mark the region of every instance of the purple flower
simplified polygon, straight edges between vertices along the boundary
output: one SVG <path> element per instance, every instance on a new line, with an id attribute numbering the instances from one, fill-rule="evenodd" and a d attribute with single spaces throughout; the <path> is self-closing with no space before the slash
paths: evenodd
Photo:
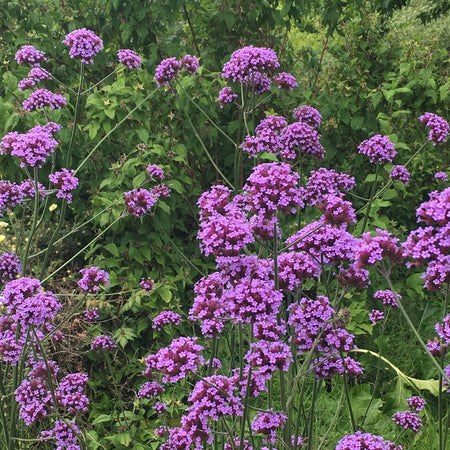
<path id="1" fill-rule="evenodd" d="M 125 205 L 129 214 L 134 216 L 139 217 L 143 216 L 156 202 L 156 198 L 146 189 L 140 188 L 124 193 Z"/>
<path id="2" fill-rule="evenodd" d="M 67 203 L 72 203 L 72 196 L 71 191 L 75 189 L 78 185 L 78 178 L 74 176 L 75 171 L 73 170 L 70 171 L 64 168 L 63 167 L 62 171 L 56 172 L 54 174 L 50 174 L 49 177 L 50 182 L 52 182 L 58 190 L 56 196 L 59 198 L 63 198 L 67 199 Z"/>
<path id="3" fill-rule="evenodd" d="M 167 404 L 163 402 L 158 401 L 157 400 L 153 406 L 153 409 L 156 413 L 160 415 L 167 411 Z"/>
<path id="4" fill-rule="evenodd" d="M 401 294 L 396 293 L 394 294 L 392 291 L 388 290 L 379 290 L 374 293 L 374 298 L 378 300 L 381 300 L 384 305 L 387 306 L 391 306 L 394 308 L 398 308 L 399 306 L 396 299 L 397 297 L 400 301 L 402 298 Z"/>
<path id="5" fill-rule="evenodd" d="M 23 108 L 27 111 L 34 111 L 43 108 L 47 106 L 54 110 L 55 109 L 60 109 L 66 106 L 67 102 L 66 98 L 60 94 L 56 94 L 46 89 L 38 89 L 31 94 L 27 99 L 23 101 Z"/>
<path id="6" fill-rule="evenodd" d="M 283 429 L 287 419 L 286 415 L 282 413 L 276 413 L 271 411 L 267 412 L 263 412 L 259 411 L 253 419 L 251 425 L 252 435 L 261 434 L 265 435 L 264 443 L 269 443 L 275 444 L 276 440 L 277 429 Z"/>
<path id="7" fill-rule="evenodd" d="M 148 293 L 152 290 L 154 289 L 154 280 L 150 279 L 152 278 L 146 277 L 148 278 L 142 278 L 139 284 L 140 284 L 141 288 L 143 289 Z"/>
<path id="8" fill-rule="evenodd" d="M 10 154 L 13 148 L 13 145 L 17 140 L 19 136 L 19 132 L 10 132 L 5 135 L 0 142 L 0 154 Z"/>
<path id="9" fill-rule="evenodd" d="M 338 283 L 345 287 L 355 287 L 359 289 L 364 289 L 370 285 L 369 275 L 369 271 L 363 268 L 358 267 L 356 264 L 353 263 L 348 266 L 348 268 L 344 268 L 341 266 L 340 271 L 336 276 Z"/>
<path id="10" fill-rule="evenodd" d="M 124 64 L 125 65 L 130 69 L 136 68 L 140 68 L 142 63 L 142 61 L 135 51 L 128 49 L 120 49 L 122 50 L 118 50 L 117 55 L 120 63 Z"/>
<path id="11" fill-rule="evenodd" d="M 161 198 L 165 198 L 170 196 L 170 188 L 169 188 L 164 184 L 160 184 L 160 185 L 153 187 L 150 191 L 151 195 L 156 199 Z"/>
<path id="12" fill-rule="evenodd" d="M 101 286 L 108 288 L 110 284 L 109 279 L 109 275 L 106 271 L 102 270 L 95 266 L 88 268 L 84 268 L 79 271 L 82 275 L 82 278 L 78 281 L 78 285 L 84 292 L 91 293 L 97 293 Z"/>
<path id="13" fill-rule="evenodd" d="M 197 58 L 194 56 L 189 55 L 185 55 L 181 60 L 181 63 L 184 68 L 188 73 L 192 74 L 196 73 L 199 67 L 199 63 Z"/>
<path id="14" fill-rule="evenodd" d="M 277 370 L 287 371 L 292 361 L 292 356 L 289 345 L 284 343 L 281 341 L 269 341 L 262 340 L 250 344 L 250 349 L 244 357 L 244 358 L 250 367 L 259 369 L 263 373 L 268 375 Z"/>
<path id="15" fill-rule="evenodd" d="M 182 317 L 181 315 L 172 311 L 164 311 L 160 313 L 153 319 L 152 329 L 160 330 L 165 326 L 169 324 L 178 325 L 181 323 Z"/>
<path id="16" fill-rule="evenodd" d="M 160 180 L 164 179 L 164 171 L 158 165 L 152 164 L 147 167 L 148 174 L 149 173 L 152 178 Z"/>
<path id="17" fill-rule="evenodd" d="M 448 177 L 446 173 L 441 171 L 434 173 L 434 178 L 441 181 L 448 181 Z"/>
<path id="18" fill-rule="evenodd" d="M 428 139 L 435 145 L 440 142 L 447 142 L 446 138 L 449 133 L 449 126 L 448 122 L 441 117 L 433 113 L 427 112 L 418 118 L 426 127 L 430 128 Z"/>
<path id="19" fill-rule="evenodd" d="M 301 155 L 311 156 L 318 160 L 322 159 L 325 155 L 325 151 L 319 141 L 321 135 L 312 127 L 305 122 L 299 121 L 289 125 L 281 131 L 281 151 L 280 153 L 283 158 L 291 160 L 295 159 L 298 150 Z"/>
<path id="20" fill-rule="evenodd" d="M 243 189 L 248 198 L 248 202 L 250 207 L 253 212 L 261 212 L 267 216 L 272 216 L 277 210 L 284 214 L 294 213 L 299 206 L 303 206 L 301 191 L 298 186 L 299 175 L 291 169 L 290 165 L 286 163 L 265 163 L 254 167 L 252 174 L 248 177 L 247 182 Z"/>
<path id="21" fill-rule="evenodd" d="M 389 141 L 389 136 L 376 135 L 371 138 L 362 142 L 358 148 L 360 153 L 365 155 L 369 157 L 371 163 L 387 163 L 392 162 L 393 158 L 396 156 L 397 152 L 394 148 L 394 144 Z"/>
<path id="22" fill-rule="evenodd" d="M 154 79 L 156 80 L 158 88 L 169 84 L 170 81 L 176 79 L 178 74 L 181 69 L 182 65 L 181 61 L 179 61 L 174 57 L 164 59 L 156 69 L 155 75 Z"/>
<path id="23" fill-rule="evenodd" d="M 278 84 L 278 88 L 291 91 L 294 88 L 298 86 L 298 84 L 294 76 L 290 74 L 285 72 L 282 72 L 275 76 L 274 79 Z"/>
<path id="24" fill-rule="evenodd" d="M 225 105 L 231 103 L 238 98 L 238 94 L 232 93 L 232 91 L 231 87 L 224 87 L 224 88 L 220 90 L 218 97 L 216 101 L 220 103 L 222 109 Z"/>
<path id="25" fill-rule="evenodd" d="M 255 74 L 261 74 L 261 72 L 271 72 L 280 67 L 276 53 L 272 49 L 261 47 L 248 46 L 235 51 L 232 54 L 229 61 L 223 66 L 222 77 L 227 80 L 230 79 L 234 82 L 239 82 L 245 84 L 251 81 L 255 76 Z"/>
<path id="26" fill-rule="evenodd" d="M 389 175 L 391 179 L 401 181 L 407 186 L 410 180 L 410 175 L 406 168 L 404 166 L 400 165 L 394 165 L 390 171 L 390 175 Z"/>
<path id="27" fill-rule="evenodd" d="M 440 192 L 434 191 L 429 194 L 430 200 L 421 204 L 417 209 L 416 214 L 418 218 L 417 222 L 423 222 L 428 225 L 443 227 L 450 223 L 450 187 Z"/>
<path id="28" fill-rule="evenodd" d="M 420 427 L 423 425 L 421 420 L 417 413 L 408 410 L 401 412 L 397 411 L 393 416 L 392 419 L 396 424 L 401 426 L 405 429 L 410 429 L 416 433 L 421 433 Z"/>
<path id="29" fill-rule="evenodd" d="M 145 398 L 150 399 L 158 395 L 162 394 L 165 390 L 163 386 L 155 382 L 151 381 L 152 382 L 147 382 L 142 385 L 141 388 L 138 393 L 138 397 L 141 398 Z"/>
<path id="30" fill-rule="evenodd" d="M 27 89 L 29 89 L 36 84 L 35 81 L 29 78 L 25 78 L 21 80 L 20 80 L 17 86 L 18 86 L 19 91 L 21 91 L 21 92 Z"/>
<path id="31" fill-rule="evenodd" d="M 41 439 L 47 440 L 51 438 L 55 438 L 56 440 L 55 444 L 57 445 L 56 449 L 59 450 L 65 449 L 70 450 L 80 450 L 81 447 L 77 444 L 77 436 L 81 434 L 80 430 L 76 425 L 74 421 L 67 422 L 60 419 L 55 421 L 54 428 L 50 430 L 44 431 L 41 432 Z"/>
<path id="32" fill-rule="evenodd" d="M 39 82 L 48 79 L 52 78 L 51 77 L 50 73 L 46 70 L 42 68 L 38 67 L 34 68 L 32 68 L 28 74 L 28 78 L 29 78 L 35 82 Z"/>
<path id="33" fill-rule="evenodd" d="M 319 128 L 321 124 L 322 117 L 318 110 L 312 107 L 304 105 L 294 109 L 293 113 L 293 117 L 299 121 L 304 122 L 314 128 Z"/>
<path id="34" fill-rule="evenodd" d="M 142 373 L 146 376 L 150 376 L 151 370 L 156 370 L 164 375 L 162 380 L 164 383 L 171 382 L 173 383 L 186 377 L 191 372 L 195 372 L 199 366 L 204 364 L 204 358 L 200 354 L 204 347 L 196 343 L 197 338 L 185 337 L 174 339 L 168 347 L 160 349 L 156 354 L 151 354 L 145 358 L 147 369 Z"/>
<path id="35" fill-rule="evenodd" d="M 87 310 L 86 311 L 84 315 L 84 320 L 87 322 L 91 322 L 99 318 L 98 309 L 98 307 L 94 307 Z"/>
<path id="36" fill-rule="evenodd" d="M 225 186 L 221 185 L 213 185 L 210 190 L 202 193 L 197 202 L 200 210 L 200 215 L 201 221 L 217 213 L 221 215 L 226 215 L 226 206 L 230 203 L 230 199 L 232 191 L 231 189 Z"/>
<path id="37" fill-rule="evenodd" d="M 0 216 L 3 216 L 2 212 L 6 209 L 10 210 L 19 204 L 23 202 L 23 193 L 19 185 L 10 182 L 5 180 L 0 180 Z"/>
<path id="38" fill-rule="evenodd" d="M 301 282 L 311 278 L 318 278 L 321 273 L 321 267 L 319 263 L 306 252 L 297 252 L 287 252 L 278 256 L 278 272 L 280 289 L 287 289 L 292 290 L 300 285 Z"/>
<path id="39" fill-rule="evenodd" d="M 203 219 L 200 223 L 200 227 L 197 237 L 200 241 L 200 249 L 204 255 L 214 254 L 216 256 L 232 256 L 236 255 L 250 243 L 254 242 L 254 237 L 248 219 L 241 209 L 235 207 L 229 209 L 226 215 L 215 214 Z"/>
<path id="40" fill-rule="evenodd" d="M 34 198 L 35 196 L 35 184 L 33 180 L 24 180 L 19 186 L 24 198 Z M 45 198 L 46 194 L 46 189 L 42 184 L 38 182 L 37 185 L 38 195 L 40 199 L 41 199 Z"/>
<path id="41" fill-rule="evenodd" d="M 19 275 L 22 269 L 19 258 L 16 256 L 15 252 L 11 253 L 4 252 L 4 253 L 0 255 L 0 284 L 3 284 L 13 280 Z"/>
<path id="42" fill-rule="evenodd" d="M 74 415 L 81 412 L 86 412 L 89 404 L 89 400 L 87 396 L 83 394 L 83 393 L 88 381 L 88 376 L 84 373 L 70 373 L 61 380 L 58 387 L 55 390 L 55 396 L 59 405 L 67 409 L 69 413 Z"/>
<path id="43" fill-rule="evenodd" d="M 66 38 L 62 42 L 70 47 L 69 52 L 69 56 L 73 59 L 79 59 L 86 64 L 93 64 L 93 58 L 103 47 L 103 42 L 93 31 L 82 28 L 73 31 L 64 37 Z"/>
<path id="44" fill-rule="evenodd" d="M 426 401 L 422 398 L 417 396 L 413 396 L 413 397 L 407 399 L 408 406 L 413 410 L 417 412 L 421 411 L 424 407 L 426 405 Z"/>
<path id="45" fill-rule="evenodd" d="M 322 217 L 323 223 L 338 226 L 352 222 L 356 223 L 356 218 L 355 211 L 351 203 L 351 202 L 343 200 L 343 194 L 333 194 L 324 196 L 323 202 L 317 204 L 318 208 L 324 213 Z"/>
<path id="46" fill-rule="evenodd" d="M 43 51 L 36 50 L 34 46 L 30 45 L 26 45 L 17 51 L 15 55 L 15 59 L 18 64 L 29 64 L 36 67 L 40 65 L 40 63 L 47 60 Z"/>
<path id="47" fill-rule="evenodd" d="M 370 314 L 369 312 L 369 318 L 371 321 L 374 324 L 384 319 L 384 314 L 382 311 L 376 310 L 372 310 Z"/>
<path id="48" fill-rule="evenodd" d="M 345 173 L 339 173 L 332 169 L 327 169 L 322 167 L 317 170 L 312 171 L 306 185 L 306 196 L 309 205 L 313 205 L 322 201 L 328 194 L 339 194 L 343 190 L 350 191 L 355 185 L 355 178 Z"/>
<path id="49" fill-rule="evenodd" d="M 362 431 L 358 431 L 351 435 L 346 435 L 340 440 L 334 450 L 402 450 L 402 446 L 398 445 L 397 447 L 395 443 L 385 440 L 380 436 L 375 435 L 368 433 L 363 433 Z"/>
<path id="50" fill-rule="evenodd" d="M 99 335 L 93 339 L 90 345 L 91 350 L 95 350 L 96 351 L 100 350 L 111 351 L 117 348 L 117 346 L 113 339 L 111 337 L 104 335 Z"/>
<path id="51" fill-rule="evenodd" d="M 391 233 L 385 230 L 376 229 L 376 235 L 372 236 L 368 233 L 364 233 L 359 241 L 355 257 L 358 268 L 366 268 L 370 265 L 374 265 L 378 262 L 382 262 L 384 258 L 388 259 L 391 265 L 401 263 L 404 259 L 404 252 L 402 248 L 397 246 L 399 239 L 393 237 Z"/>

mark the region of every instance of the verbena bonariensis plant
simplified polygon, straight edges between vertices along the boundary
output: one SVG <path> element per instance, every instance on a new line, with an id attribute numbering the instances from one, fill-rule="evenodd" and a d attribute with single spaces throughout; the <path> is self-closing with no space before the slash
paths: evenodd
<path id="1" fill-rule="evenodd" d="M 426 113 L 419 120 L 429 128 L 429 137 L 416 153 L 401 165 L 391 165 L 401 158 L 389 136 L 375 135 L 360 144 L 359 150 L 376 168 L 367 199 L 354 195 L 355 181 L 351 175 L 322 167 L 306 172 L 307 167 L 324 159 L 325 151 L 320 141 L 321 114 L 315 109 L 306 105 L 293 109 L 294 122 L 285 117 L 265 114 L 253 131 L 249 126 L 249 117 L 259 117 L 259 109 L 277 90 L 270 87 L 275 81 L 280 89 L 292 89 L 297 85 L 293 76 L 278 72 L 279 65 L 276 53 L 270 49 L 249 46 L 235 51 L 223 68 L 222 78 L 232 84 L 221 89 L 217 100 L 222 108 L 235 105 L 243 122 L 241 142 L 227 136 L 235 154 L 234 178 L 232 182 L 215 166 L 223 181 L 204 192 L 198 201 L 200 223 L 198 237 L 201 253 L 214 258 L 216 271 L 201 278 L 195 285 L 193 303 L 185 319 L 195 323 L 196 336 L 177 336 L 169 345 L 146 357 L 143 375 L 149 379 L 139 390 L 139 397 L 154 409 L 159 418 L 155 433 L 162 438 L 161 449 L 298 449 L 400 449 L 412 442 L 423 427 L 422 417 L 427 403 L 418 395 L 405 400 L 405 410 L 392 414 L 391 440 L 367 432 L 365 422 L 374 397 L 380 395 L 377 375 L 365 414 L 356 416 L 352 386 L 367 376 L 363 365 L 354 358 L 361 354 L 373 356 L 395 371 L 401 382 L 418 393 L 427 389 L 438 397 L 439 449 L 445 448 L 447 413 L 445 396 L 450 374 L 446 351 L 450 337 L 447 309 L 450 277 L 449 235 L 450 225 L 450 188 L 430 193 L 430 200 L 421 204 L 417 210 L 418 221 L 427 226 L 412 230 L 404 243 L 385 229 L 366 230 L 372 223 L 374 203 L 395 183 L 409 184 L 408 167 L 413 158 L 430 143 L 441 146 L 449 133 L 448 123 L 436 114 Z M 378 307 L 370 312 L 368 320 L 385 330 L 390 311 L 399 309 L 439 380 L 419 380 L 406 375 L 379 352 L 357 347 L 355 337 L 347 328 L 352 325 L 349 303 L 355 292 L 367 289 L 373 280 L 381 286 L 380 275 L 385 285 L 372 296 Z M 391 273 L 406 263 L 407 267 L 424 266 L 424 289 L 443 293 L 444 322 L 436 325 L 438 337 L 426 345 L 403 306 L 404 299 L 395 289 Z M 334 417 L 317 436 L 317 405 L 320 396 L 331 390 L 332 383 L 342 390 Z M 182 63 L 174 57 L 161 62 L 155 77 L 160 87 L 170 84 L 172 92 L 189 96 L 177 77 Z M 172 311 L 163 311 L 154 320 L 154 329 L 180 324 L 183 317 Z M 178 425 L 172 426 L 169 412 L 183 395 L 180 390 L 186 390 L 187 400 Z M 338 421 L 343 430 L 339 442 L 329 440 L 329 435 L 343 409 L 347 419 Z M 246 178 L 242 179 L 244 155 L 254 159 L 255 164 Z M 381 170 L 388 170 L 389 177 L 379 186 Z M 356 211 L 351 201 L 352 197 L 363 205 Z M 208 150 L 199 133 L 194 132 L 204 149 Z M 442 172 L 435 177 L 446 181 L 446 174 Z M 171 402 L 168 392 L 178 393 Z"/>
<path id="2" fill-rule="evenodd" d="M 26 448 L 36 445 L 44 445 L 59 449 L 80 449 L 85 438 L 83 416 L 88 410 L 89 400 L 85 393 L 88 377 L 85 372 L 65 373 L 52 358 L 48 343 L 65 340 L 61 329 L 86 306 L 86 299 L 92 294 L 99 295 L 110 286 L 109 273 L 97 267 L 82 268 L 77 290 L 71 294 L 75 299 L 66 309 L 57 295 L 43 288 L 60 270 L 88 249 L 90 245 L 122 218 L 129 215 L 140 217 L 147 212 L 162 198 L 169 196 L 170 190 L 162 181 L 164 173 L 157 165 L 149 164 L 141 184 L 111 203 L 122 205 L 123 212 L 111 222 L 107 228 L 69 259 L 64 261 L 49 261 L 54 246 L 89 224 L 92 218 L 77 226 L 68 234 L 61 236 L 68 205 L 72 203 L 72 194 L 78 186 L 80 170 L 99 147 L 133 112 L 148 100 L 156 90 L 141 101 L 108 133 L 100 140 L 76 166 L 72 168 L 74 152 L 79 131 L 82 100 L 96 90 L 106 79 L 127 69 L 138 69 L 141 65 L 141 59 L 134 51 L 127 49 L 118 50 L 117 56 L 119 64 L 108 76 L 86 88 L 86 70 L 103 46 L 102 40 L 91 31 L 84 28 L 72 31 L 62 42 L 68 46 L 70 59 L 79 60 L 79 85 L 74 89 L 55 79 L 50 70 L 51 63 L 43 52 L 28 44 L 18 50 L 15 58 L 18 64 L 32 66 L 28 76 L 19 82 L 18 89 L 27 96 L 22 103 L 24 111 L 32 114 L 37 124 L 25 133 L 9 132 L 0 140 L 0 153 L 20 163 L 22 182 L 15 182 L 4 179 L 0 180 L 0 215 L 5 218 L 2 223 L 15 231 L 15 241 L 4 241 L 5 250 L 0 256 L 0 280 L 2 287 L 0 326 L 0 353 L 2 362 L 0 376 L 1 403 L 0 422 L 0 447 L 9 449 Z M 50 202 L 53 195 L 59 200 L 59 219 L 52 225 L 54 232 L 42 248 L 34 244 L 41 230 L 49 221 L 48 210 L 53 211 L 58 205 Z M 67 139 L 58 140 L 58 134 L 64 126 L 52 121 L 57 111 L 72 104 L 70 130 Z M 109 336 L 99 335 L 91 342 L 91 351 L 110 351 L 118 346 Z M 98 308 L 89 308 L 85 315 L 86 326 L 99 318 Z M 64 94 L 52 92 L 41 85 L 51 79 Z M 143 280 L 143 288 L 151 289 L 151 280 Z"/>

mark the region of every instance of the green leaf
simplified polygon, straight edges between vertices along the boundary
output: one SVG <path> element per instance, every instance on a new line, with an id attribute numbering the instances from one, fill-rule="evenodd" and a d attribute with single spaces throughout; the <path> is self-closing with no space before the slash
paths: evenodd
<path id="1" fill-rule="evenodd" d="M 159 290 L 158 288 L 158 293 L 161 297 L 161 298 L 164 302 L 168 303 L 171 301 L 172 297 L 172 292 L 166 287 L 162 286 Z"/>
<path id="2" fill-rule="evenodd" d="M 142 128 L 139 128 L 136 132 L 139 138 L 143 143 L 147 143 L 149 139 L 149 133 L 146 129 Z"/>
<path id="3" fill-rule="evenodd" d="M 114 243 L 109 243 L 103 247 L 110 252 L 113 256 L 119 257 L 119 251 L 117 247 Z"/>
<path id="4" fill-rule="evenodd" d="M 351 128 L 354 130 L 360 130 L 364 122 L 364 117 L 362 116 L 356 116 L 351 119 Z"/>
<path id="5" fill-rule="evenodd" d="M 120 345 L 123 349 L 125 347 L 128 342 L 134 340 L 136 337 L 135 331 L 132 329 L 124 326 L 118 329 L 114 332 L 113 337 L 116 343 Z"/>
<path id="6" fill-rule="evenodd" d="M 145 171 L 141 171 L 133 180 L 133 188 L 136 188 L 142 185 L 144 182 L 146 178 L 146 173 Z"/>
<path id="7" fill-rule="evenodd" d="M 95 425 L 108 422 L 115 420 L 114 416 L 113 415 L 105 414 L 100 414 L 100 415 L 96 417 L 92 423 L 92 425 Z"/>

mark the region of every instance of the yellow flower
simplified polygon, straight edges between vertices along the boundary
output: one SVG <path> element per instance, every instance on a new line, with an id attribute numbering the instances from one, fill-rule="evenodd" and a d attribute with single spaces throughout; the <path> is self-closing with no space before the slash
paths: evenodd
<path id="1" fill-rule="evenodd" d="M 6 236 L 2 234 L 0 234 L 0 242 L 3 242 L 6 238 Z"/>
<path id="2" fill-rule="evenodd" d="M 57 208 L 57 204 L 54 203 L 49 206 L 49 211 L 53 211 Z"/>
<path id="3" fill-rule="evenodd" d="M 8 226 L 8 223 L 3 221 L 0 221 L 0 228 L 4 228 Z"/>

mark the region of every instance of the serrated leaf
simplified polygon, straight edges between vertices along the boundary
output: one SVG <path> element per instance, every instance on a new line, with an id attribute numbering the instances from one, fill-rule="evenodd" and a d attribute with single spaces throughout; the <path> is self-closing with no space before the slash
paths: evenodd
<path id="1" fill-rule="evenodd" d="M 119 251 L 117 247 L 114 243 L 109 243 L 103 247 L 110 252 L 113 256 L 119 257 Z"/>

